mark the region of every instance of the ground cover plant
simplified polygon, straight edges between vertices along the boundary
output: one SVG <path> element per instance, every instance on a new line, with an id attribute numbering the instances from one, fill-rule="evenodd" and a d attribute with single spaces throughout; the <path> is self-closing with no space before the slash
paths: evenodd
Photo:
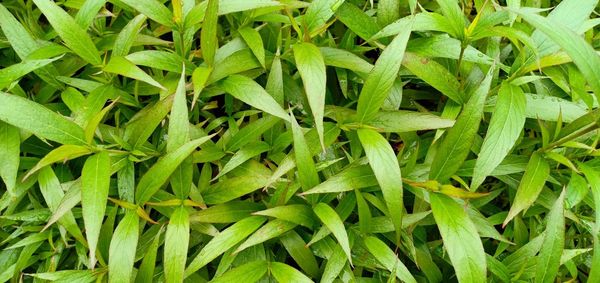
<path id="1" fill-rule="evenodd" d="M 600 282 L 600 161 L 598 157 L 600 70 L 597 0 L 376 0 L 172 0 L 3 0 L 0 9 L 0 282 L 596 282 Z"/>

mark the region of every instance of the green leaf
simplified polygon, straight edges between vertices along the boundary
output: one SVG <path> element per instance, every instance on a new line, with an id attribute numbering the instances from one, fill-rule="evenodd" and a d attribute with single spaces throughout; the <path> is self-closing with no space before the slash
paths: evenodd
<path id="1" fill-rule="evenodd" d="M 258 60 L 264 69 L 266 68 L 265 61 L 265 51 L 263 41 L 258 31 L 248 26 L 246 26 L 239 29 L 238 31 L 244 40 Z"/>
<path id="2" fill-rule="evenodd" d="M 600 71 L 597 67 L 600 63 L 600 58 L 592 47 L 581 37 L 576 34 L 571 30 L 563 25 L 555 24 L 553 20 L 522 10 L 514 11 L 525 20 L 542 32 L 563 49 L 570 56 L 590 85 L 597 98 L 600 98 Z"/>
<path id="3" fill-rule="evenodd" d="M 194 108 L 194 106 L 200 95 L 200 94 L 206 85 L 208 79 L 212 71 L 212 68 L 208 67 L 200 66 L 194 70 L 192 74 L 193 90 L 193 94 L 192 107 L 190 108 Z"/>
<path id="4" fill-rule="evenodd" d="M 172 152 L 167 154 L 157 161 L 141 178 L 136 188 L 136 193 L 135 198 L 137 204 L 143 204 L 151 199 L 153 195 L 157 192 L 164 183 L 166 183 L 170 176 L 181 163 L 199 146 L 214 136 L 212 135 L 187 142 L 177 149 Z"/>
<path id="5" fill-rule="evenodd" d="M 256 203 L 245 201 L 232 201 L 226 203 L 215 205 L 203 210 L 193 212 L 189 217 L 191 222 L 212 223 L 230 223 L 239 221 L 251 215 L 251 213 L 258 211 L 265 207 Z"/>
<path id="6" fill-rule="evenodd" d="M 8 86 L 13 82 L 33 71 L 43 67 L 57 60 L 59 58 L 55 58 L 51 59 L 31 60 L 26 60 L 21 62 L 2 69 L 0 69 L 0 89 L 4 88 Z"/>
<path id="7" fill-rule="evenodd" d="M 600 278 L 600 239 L 598 236 L 600 229 L 600 223 L 598 219 L 600 219 L 600 175 L 597 170 L 585 164 L 579 163 L 579 167 L 584 174 L 587 180 L 590 185 L 593 199 L 594 205 L 593 209 L 595 213 L 595 223 L 591 230 L 592 230 L 593 239 L 594 245 L 594 250 L 592 259 L 592 263 L 590 268 L 589 279 L 595 279 Z"/>
<path id="8" fill-rule="evenodd" d="M 94 65 L 100 65 L 102 62 L 97 49 L 93 42 L 88 35 L 75 21 L 71 16 L 52 1 L 46 0 L 34 0 L 34 2 L 58 34 L 69 48 L 87 62 Z"/>
<path id="9" fill-rule="evenodd" d="M 128 54 L 130 49 L 133 45 L 141 27 L 147 19 L 145 15 L 140 14 L 133 18 L 120 32 L 115 40 L 112 51 L 112 56 L 117 57 L 122 57 Z"/>
<path id="10" fill-rule="evenodd" d="M 70 212 L 72 208 L 76 206 L 81 200 L 82 195 L 81 192 L 81 182 L 74 182 L 62 198 L 59 203 L 53 214 L 46 225 L 43 229 L 44 230 L 46 229 L 57 221 L 62 217 Z"/>
<path id="11" fill-rule="evenodd" d="M 416 76 L 454 101 L 463 104 L 464 98 L 460 90 L 460 84 L 454 75 L 451 74 L 444 66 L 433 60 L 419 56 L 410 52 L 405 52 L 402 64 L 405 67 Z"/>
<path id="12" fill-rule="evenodd" d="M 382 191 L 383 195 L 389 215 L 394 225 L 396 233 L 396 244 L 398 244 L 400 239 L 402 223 L 402 217 L 404 209 L 403 200 L 402 178 L 400 168 L 395 153 L 387 140 L 377 132 L 369 129 L 358 129 L 358 136 L 367 156 L 370 165 Z"/>
<path id="13" fill-rule="evenodd" d="M 387 97 L 395 81 L 403 59 L 407 43 L 411 33 L 411 23 L 409 22 L 404 28 L 384 50 L 378 59 L 372 71 L 369 75 L 360 93 L 357 106 L 357 111 L 358 121 L 362 123 L 367 122 L 373 119 Z"/>
<path id="14" fill-rule="evenodd" d="M 152 134 L 156 128 L 167 115 L 172 107 L 175 96 L 171 95 L 153 104 L 148 105 L 143 109 L 136 113 L 136 115 L 129 120 L 125 127 L 123 138 L 126 142 L 133 146 L 134 149 L 142 146 Z"/>
<path id="15" fill-rule="evenodd" d="M 159 246 L 161 243 L 161 237 L 163 230 L 164 225 L 153 237 L 152 241 L 149 246 L 147 251 L 144 255 L 143 259 L 140 265 L 137 273 L 135 282 L 138 283 L 148 282 L 152 280 L 154 274 L 154 270 L 156 265 L 156 260 Z"/>
<path id="16" fill-rule="evenodd" d="M 20 161 L 19 157 L 20 153 L 20 136 L 18 128 L 0 121 L 0 161 L 0 176 L 6 187 L 9 194 L 14 195 L 17 181 L 17 177 Z"/>
<path id="17" fill-rule="evenodd" d="M 452 35 L 459 39 L 463 39 L 466 30 L 465 23 L 465 18 L 463 12 L 457 2 L 452 0 L 439 0 L 435 2 L 437 2 L 440 7 L 441 11 L 447 19 L 452 29 Z"/>
<path id="18" fill-rule="evenodd" d="M 400 2 L 395 0 L 379 0 L 377 7 L 378 14 L 377 12 L 377 19 L 380 26 L 386 26 L 391 23 L 400 18 Z"/>
<path id="19" fill-rule="evenodd" d="M 166 282 L 182 282 L 187 258 L 188 246 L 190 234 L 190 230 L 189 215 L 186 207 L 180 206 L 171 215 L 169 223 L 166 231 L 164 253 L 164 270 Z"/>
<path id="20" fill-rule="evenodd" d="M 38 175 L 38 180 L 41 193 L 48 207 L 52 213 L 58 213 L 60 205 L 65 195 L 58 179 L 53 170 L 49 167 L 45 167 Z M 59 223 L 81 243 L 87 243 L 82 233 L 77 224 L 76 220 L 71 211 L 66 211 L 58 220 Z"/>
<path id="21" fill-rule="evenodd" d="M 365 245 L 371 254 L 389 271 L 395 273 L 396 277 L 404 282 L 412 282 L 416 283 L 416 280 L 407 268 L 387 245 L 387 244 L 375 237 L 371 236 L 364 239 Z"/>
<path id="22" fill-rule="evenodd" d="M 302 193 L 302 195 L 320 193 L 336 193 L 374 186 L 378 184 L 378 182 L 370 166 L 366 165 L 361 165 L 359 166 L 355 166 L 345 169 L 336 175 L 331 177 L 310 190 Z"/>
<path id="23" fill-rule="evenodd" d="M 203 60 L 207 63 L 209 67 L 214 65 L 215 61 L 215 54 L 218 47 L 217 28 L 218 24 L 218 20 L 219 0 L 207 0 L 206 16 L 205 16 L 201 33 L 201 39 L 200 43 L 202 52 Z"/>
<path id="24" fill-rule="evenodd" d="M 90 267 L 94 266 L 96 262 L 96 250 L 103 220 L 106 208 L 106 203 L 108 199 L 108 195 L 111 171 L 110 170 L 111 162 L 108 153 L 104 151 L 91 156 L 87 159 L 83 167 L 81 177 L 82 183 L 81 196 L 81 200 L 84 223 L 87 238 L 89 246 Z"/>
<path id="25" fill-rule="evenodd" d="M 156 22 L 167 27 L 173 27 L 174 25 L 172 12 L 159 1 L 157 0 L 122 0 L 120 1 L 132 7 Z"/>
<path id="26" fill-rule="evenodd" d="M 62 270 L 60 271 L 30 274 L 34 277 L 42 280 L 46 280 L 54 282 L 66 283 L 71 282 L 90 282 L 90 283 L 95 281 L 97 277 L 97 273 L 92 270 Z"/>
<path id="27" fill-rule="evenodd" d="M 312 277 L 317 277 L 319 274 L 319 268 L 316 260 L 311 249 L 307 246 L 305 242 L 300 235 L 296 232 L 292 230 L 288 232 L 281 237 L 279 239 L 288 253 L 301 268 L 304 272 Z"/>
<path id="28" fill-rule="evenodd" d="M 189 122 L 185 86 L 185 70 L 182 73 L 175 92 L 173 103 L 171 107 L 168 131 L 167 152 L 172 152 L 184 144 L 189 141 Z"/>
<path id="29" fill-rule="evenodd" d="M 139 220 L 135 211 L 129 210 L 125 212 L 125 216 L 119 223 L 115 230 L 110 243 L 109 254 L 109 282 L 130 282 L 132 277 L 135 258 L 136 248 L 138 243 L 139 225 Z"/>
<path id="30" fill-rule="evenodd" d="M 251 143 L 247 145 L 243 148 L 237 151 L 227 163 L 223 167 L 219 173 L 214 179 L 217 179 L 234 169 L 248 160 L 269 150 L 270 146 L 263 142 L 254 142 L 256 143 Z"/>
<path id="31" fill-rule="evenodd" d="M 538 258 L 536 265 L 536 269 L 535 282 L 555 282 L 560 266 L 560 260 L 565 243 L 565 229 L 564 206 L 565 191 L 563 190 L 560 196 L 556 201 L 546 218 L 547 220 L 546 229 L 544 235 L 544 240 Z"/>
<path id="32" fill-rule="evenodd" d="M 186 268 L 184 277 L 187 277 L 200 269 L 220 255 L 230 249 L 256 230 L 264 223 L 266 219 L 260 216 L 252 216 L 237 222 L 220 233 L 208 242 L 200 252 Z"/>
<path id="33" fill-rule="evenodd" d="M 238 253 L 252 246 L 257 245 L 271 239 L 278 237 L 283 234 L 291 230 L 298 225 L 295 223 L 279 219 L 274 219 L 261 227 L 255 232 L 245 241 L 236 249 L 235 253 Z"/>
<path id="34" fill-rule="evenodd" d="M 498 95 L 498 98 L 487 133 L 483 142 L 475 167 L 471 184 L 471 190 L 475 190 L 482 184 L 484 180 L 502 161 L 508 154 L 521 134 L 525 121 L 525 113 L 526 101 L 525 96 L 520 87 L 505 83 L 501 85 Z"/>
<path id="35" fill-rule="evenodd" d="M 294 57 L 298 71 L 302 79 L 306 94 L 314 119 L 315 124 L 321 145 L 324 149 L 323 134 L 324 136 L 323 121 L 326 92 L 326 72 L 324 60 L 319 50 L 314 44 L 308 43 L 298 43 L 293 46 Z"/>
<path id="36" fill-rule="evenodd" d="M 289 115 L 283 109 L 258 83 L 247 77 L 240 75 L 232 75 L 219 83 L 220 87 L 226 92 L 245 103 L 256 108 L 286 121 L 289 119 Z"/>
<path id="37" fill-rule="evenodd" d="M 307 228 L 312 229 L 316 223 L 316 219 L 313 213 L 309 207 L 305 205 L 297 204 L 290 204 L 292 205 L 280 206 L 274 207 L 269 209 L 256 212 L 252 213 L 255 215 L 260 215 L 273 217 L 307 227 Z"/>
<path id="38" fill-rule="evenodd" d="M 19 128 L 30 132 L 40 137 L 64 144 L 86 145 L 83 129 L 71 121 L 41 105 L 27 99 L 18 96 L 0 92 L 0 120 Z"/>
<path id="39" fill-rule="evenodd" d="M 22 60 L 28 59 L 28 56 L 41 47 L 34 37 L 28 31 L 1 3 L 0 5 L 0 27 L 2 30 L 4 35 L 17 55 Z M 55 77 L 59 75 L 57 70 L 51 65 L 48 66 L 34 72 L 38 75 L 45 81 L 58 88 L 62 88 L 62 86 Z"/>
<path id="40" fill-rule="evenodd" d="M 535 201 L 542 190 L 550 172 L 550 168 L 548 163 L 540 153 L 534 152 L 530 157 L 525 173 L 522 178 L 513 201 L 509 212 L 503 224 L 503 227 L 514 218 L 517 214 L 531 206 Z"/>
<path id="41" fill-rule="evenodd" d="M 430 193 L 429 195 L 433 214 L 444 243 L 444 246 L 447 251 L 457 276 L 459 282 L 486 282 L 486 265 L 481 263 L 486 262 L 485 254 L 481 240 L 474 225 L 462 207 L 454 200 L 444 195 L 435 193 Z"/>
<path id="42" fill-rule="evenodd" d="M 448 130 L 445 137 L 438 146 L 437 152 L 433 160 L 428 178 L 443 182 L 452 176 L 460 167 L 469 153 L 470 149 L 478 130 L 483 114 L 483 107 L 489 90 L 493 75 L 493 67 L 477 89 L 473 93 L 458 117 L 454 126 Z"/>
<path id="43" fill-rule="evenodd" d="M 106 0 L 92 0 L 90 1 L 85 1 L 79 10 L 75 18 L 75 20 L 79 25 L 82 29 L 87 30 L 90 25 L 97 15 L 99 11 L 105 4 Z"/>
<path id="44" fill-rule="evenodd" d="M 336 245 L 330 255 L 325 266 L 322 277 L 320 282 L 325 283 L 332 283 L 335 279 L 346 265 L 346 258 L 345 253 L 340 245 Z"/>
<path id="45" fill-rule="evenodd" d="M 118 74 L 127 77 L 142 81 L 156 87 L 161 89 L 165 89 L 160 83 L 155 80 L 141 69 L 130 61 L 123 57 L 113 56 L 108 64 L 102 69 L 106 72 Z"/>
<path id="46" fill-rule="evenodd" d="M 144 66 L 149 67 L 155 69 L 168 71 L 176 73 L 182 73 L 182 64 L 185 60 L 177 54 L 169 52 L 164 51 L 150 50 L 144 50 L 128 54 L 125 58 L 135 65 Z M 191 73 L 193 66 L 192 64 L 188 64 L 186 68 L 186 72 Z"/>
<path id="47" fill-rule="evenodd" d="M 252 261 L 236 267 L 235 267 L 210 281 L 212 283 L 223 283 L 234 282 L 243 278 L 244 282 L 253 283 L 258 281 L 266 274 L 268 266 L 266 261 Z"/>
<path id="48" fill-rule="evenodd" d="M 298 171 L 298 178 L 301 185 L 303 191 L 309 190 L 319 184 L 319 178 L 314 162 L 313 158 L 306 141 L 304 134 L 302 130 L 295 119 L 296 118 L 291 118 L 291 124 L 294 143 L 294 154 Z"/>
<path id="49" fill-rule="evenodd" d="M 105 117 L 108 112 L 113 108 L 116 102 L 116 100 L 104 108 L 90 119 L 84 130 L 85 138 L 88 143 L 88 144 L 92 143 L 94 136 L 96 130 L 98 126 Z"/>
<path id="50" fill-rule="evenodd" d="M 30 176 L 42 168 L 51 164 L 59 162 L 63 162 L 83 156 L 90 154 L 94 151 L 87 146 L 71 145 L 63 145 L 54 149 L 48 153 L 41 159 L 36 164 L 35 166 L 30 169 L 28 173 L 23 177 L 26 178 Z"/>
<path id="51" fill-rule="evenodd" d="M 308 283 L 312 283 L 313 281 L 301 272 L 290 266 L 286 264 L 278 262 L 270 262 L 269 265 L 269 269 L 273 277 L 279 282 L 287 282 Z"/>
<path id="52" fill-rule="evenodd" d="M 352 31 L 365 40 L 368 40 L 380 30 L 380 28 L 375 19 L 371 17 L 365 13 L 359 8 L 353 4 L 346 0 L 338 9 L 336 12 L 338 19 Z"/>
<path id="53" fill-rule="evenodd" d="M 319 203 L 312 209 L 317 216 L 333 234 L 338 241 L 340 245 L 344 251 L 349 262 L 352 264 L 352 259 L 350 250 L 350 246 L 346 230 L 342 221 L 337 213 L 328 205 L 324 203 Z"/>

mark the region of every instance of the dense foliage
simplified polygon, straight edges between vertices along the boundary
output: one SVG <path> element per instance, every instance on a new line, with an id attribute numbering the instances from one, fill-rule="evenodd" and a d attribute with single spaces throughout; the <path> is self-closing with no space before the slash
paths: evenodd
<path id="1" fill-rule="evenodd" d="M 597 0 L 369 0 L 65 0 L 2 0 L 0 10 L 0 282 L 312 282 L 600 282 L 600 189 L 599 126 L 600 66 Z"/>

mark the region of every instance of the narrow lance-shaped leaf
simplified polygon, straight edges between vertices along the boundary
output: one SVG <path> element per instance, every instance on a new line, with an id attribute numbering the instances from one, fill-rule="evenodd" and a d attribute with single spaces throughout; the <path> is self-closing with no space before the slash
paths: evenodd
<path id="1" fill-rule="evenodd" d="M 104 6 L 106 0 L 89 0 L 85 1 L 79 10 L 75 18 L 75 20 L 83 30 L 87 30 L 90 25 L 97 15 L 99 10 Z"/>
<path id="2" fill-rule="evenodd" d="M 231 248 L 256 230 L 265 222 L 266 218 L 259 216 L 251 216 L 237 222 L 220 233 L 208 242 L 196 257 L 194 258 L 185 271 L 184 277 L 187 277 L 215 259 L 217 257 Z"/>
<path id="3" fill-rule="evenodd" d="M 42 168 L 51 164 L 59 162 L 63 162 L 80 157 L 86 155 L 90 154 L 93 152 L 91 148 L 86 146 L 74 145 L 63 145 L 54 149 L 48 153 L 41 159 L 38 162 L 35 166 L 30 169 L 24 177 L 24 180 Z"/>
<path id="4" fill-rule="evenodd" d="M 264 275 L 267 271 L 267 262 L 259 260 L 260 261 L 252 261 L 236 267 L 231 269 L 220 276 L 215 278 L 209 282 L 214 283 L 226 283 L 239 281 L 242 277 L 244 282 L 253 283 L 259 281 Z"/>
<path id="5" fill-rule="evenodd" d="M 173 27 L 174 25 L 172 12 L 159 1 L 157 0 L 122 0 L 120 1 L 132 7 L 148 17 L 149 18 L 167 27 Z"/>
<path id="6" fill-rule="evenodd" d="M 342 270 L 346 264 L 346 258 L 345 253 L 341 247 L 342 246 L 336 245 L 331 254 L 327 260 L 327 263 L 323 272 L 320 282 L 325 283 L 329 283 L 334 282 L 335 279 Z"/>
<path id="7" fill-rule="evenodd" d="M 308 43 L 297 43 L 293 48 L 295 61 L 303 83 L 308 101 L 314 118 L 315 124 L 319 138 L 322 147 L 324 147 L 323 140 L 323 121 L 326 90 L 326 71 L 324 61 L 319 49 L 314 44 Z"/>
<path id="8" fill-rule="evenodd" d="M 82 209 L 85 229 L 89 246 L 90 266 L 93 267 L 96 261 L 96 249 L 105 212 L 110 180 L 110 158 L 107 152 L 103 151 L 88 158 L 83 166 L 81 178 L 82 182 L 81 197 Z"/>
<path id="9" fill-rule="evenodd" d="M 278 238 L 287 252 L 306 274 L 312 277 L 317 277 L 320 273 L 318 264 L 312 250 L 308 247 L 303 239 L 297 232 L 292 230 Z"/>
<path id="10" fill-rule="evenodd" d="M 444 243 L 444 246 L 447 251 L 457 276 L 459 282 L 486 282 L 486 264 L 481 264 L 486 262 L 485 254 L 482 243 L 475 226 L 468 216 L 464 209 L 455 201 L 449 197 L 442 194 L 430 193 L 429 195 L 433 214 Z"/>
<path id="11" fill-rule="evenodd" d="M 86 145 L 83 129 L 73 122 L 41 105 L 22 97 L 0 92 L 0 120 L 12 125 L 30 132 L 42 138 L 44 138 L 64 144 Z"/>
<path id="12" fill-rule="evenodd" d="M 594 243 L 594 251 L 593 253 L 591 269 L 589 274 L 589 278 L 595 280 L 600 278 L 600 237 L 599 239 L 600 224 L 600 173 L 596 172 L 598 171 L 587 164 L 579 163 L 579 167 L 584 174 L 587 180 L 591 187 L 592 194 L 594 202 L 595 220 L 595 225 L 592 230 L 593 239 Z"/>
<path id="13" fill-rule="evenodd" d="M 427 83 L 455 102 L 463 104 L 464 98 L 460 90 L 460 83 L 453 74 L 450 73 L 447 68 L 436 61 L 418 55 L 407 51 L 404 56 L 403 66 L 420 79 Z"/>
<path id="14" fill-rule="evenodd" d="M 239 29 L 238 31 L 244 40 L 258 60 L 264 69 L 266 67 L 265 62 L 265 51 L 262 38 L 258 31 L 248 26 L 246 26 Z"/>
<path id="15" fill-rule="evenodd" d="M 155 234 L 153 239 L 138 269 L 135 280 L 135 283 L 143 283 L 152 281 L 153 276 L 154 274 L 154 270 L 156 266 L 156 260 L 158 252 L 159 245 L 161 244 L 161 236 L 165 226 L 162 226 L 159 231 Z"/>
<path id="16" fill-rule="evenodd" d="M 247 77 L 240 75 L 231 75 L 220 83 L 221 88 L 228 93 L 247 104 L 272 115 L 280 118 L 286 121 L 289 119 L 289 115 L 283 109 L 258 83 Z"/>
<path id="17" fill-rule="evenodd" d="M 437 152 L 432 162 L 429 177 L 430 179 L 444 182 L 454 174 L 460 167 L 468 155 L 479 127 L 483 113 L 484 104 L 489 91 L 494 72 L 494 68 L 490 68 L 490 70 L 479 87 L 473 93 L 471 97 L 458 117 L 454 126 L 448 130 L 445 137 L 438 146 Z"/>
<path id="18" fill-rule="evenodd" d="M 591 87 L 596 96 L 600 99 L 600 69 L 596 66 L 600 66 L 600 58 L 592 46 L 581 37 L 568 28 L 562 25 L 553 23 L 553 21 L 533 13 L 522 10 L 512 10 L 536 28 L 541 31 L 562 48 L 573 60 Z"/>
<path id="19" fill-rule="evenodd" d="M 151 198 L 168 179 L 177 167 L 199 146 L 214 136 L 211 135 L 188 142 L 183 145 L 173 152 L 167 154 L 156 162 L 141 178 L 136 189 L 136 203 L 142 204 L 150 200 Z"/>
<path id="20" fill-rule="evenodd" d="M 115 56 L 111 58 L 109 63 L 105 66 L 103 70 L 107 72 L 118 74 L 123 76 L 132 78 L 144 82 L 161 89 L 165 89 L 163 86 L 140 68 L 125 58 L 123 57 Z"/>
<path id="21" fill-rule="evenodd" d="M 328 205 L 324 203 L 318 203 L 313 209 L 314 212 L 325 225 L 333 234 L 346 254 L 348 260 L 352 265 L 352 261 L 348 237 L 343 223 L 338 214 Z"/>
<path id="22" fill-rule="evenodd" d="M 391 272 L 395 272 L 395 276 L 404 282 L 410 282 L 415 283 L 417 282 L 410 272 L 407 268 L 394 253 L 384 242 L 377 238 L 372 236 L 368 236 L 364 241 L 365 245 L 371 254 L 387 269 Z"/>
<path id="23" fill-rule="evenodd" d="M 457 1 L 451 0 L 437 0 L 436 2 L 438 3 L 442 12 L 447 19 L 451 27 L 452 27 L 453 35 L 454 36 L 462 40 L 465 34 L 465 18 L 463 13 Z"/>
<path id="24" fill-rule="evenodd" d="M 133 117 L 129 121 L 125 128 L 123 135 L 123 139 L 135 148 L 142 146 L 169 112 L 175 97 L 171 95 L 153 104 L 147 106 L 141 110 Z"/>
<path id="25" fill-rule="evenodd" d="M 207 5 L 206 12 L 201 33 L 201 39 L 200 43 L 203 57 L 208 66 L 213 66 L 216 52 L 218 46 L 217 37 L 218 14 L 219 6 L 219 0 L 207 0 Z"/>
<path id="26" fill-rule="evenodd" d="M 506 226 L 517 214 L 531 206 L 535 201 L 542 190 L 547 178 L 548 178 L 550 172 L 550 168 L 548 163 L 540 153 L 534 152 L 531 156 L 526 168 L 526 170 L 520 182 L 514 199 L 508 214 L 502 226 Z"/>
<path id="27" fill-rule="evenodd" d="M 181 76 L 177 85 L 177 88 L 174 95 L 174 100 L 171 107 L 168 130 L 167 152 L 172 152 L 188 141 L 189 141 L 189 122 L 185 86 L 185 68 L 183 68 Z"/>
<path id="28" fill-rule="evenodd" d="M 319 183 L 319 178 L 310 149 L 308 147 L 304 134 L 302 130 L 295 119 L 296 118 L 292 118 L 291 123 L 294 145 L 294 153 L 298 170 L 298 178 L 304 192 L 318 185 Z"/>
<path id="29" fill-rule="evenodd" d="M 357 108 L 358 122 L 367 122 L 374 118 L 376 114 L 383 104 L 389 93 L 398 75 L 408 40 L 410 36 L 412 21 L 408 21 L 402 32 L 399 33 L 389 45 L 385 48 L 368 77 L 360 93 Z"/>
<path id="30" fill-rule="evenodd" d="M 125 283 L 131 281 L 132 274 L 139 234 L 139 220 L 137 214 L 132 210 L 127 210 L 123 219 L 119 223 L 115 230 L 110 243 L 109 254 L 109 282 L 113 283 L 121 282 Z"/>
<path id="31" fill-rule="evenodd" d="M 287 221 L 278 219 L 274 219 L 261 227 L 255 232 L 234 251 L 234 253 L 238 253 L 248 248 L 259 244 L 271 239 L 278 237 L 283 234 L 295 228 L 297 224 Z"/>
<path id="32" fill-rule="evenodd" d="M 212 71 L 212 68 L 208 67 L 200 66 L 194 70 L 192 74 L 193 92 L 193 97 L 192 104 L 191 108 L 193 109 L 195 104 L 198 99 L 200 95 L 200 94 L 206 85 L 208 79 Z"/>
<path id="33" fill-rule="evenodd" d="M 17 180 L 17 176 L 20 160 L 19 156 L 20 154 L 20 138 L 19 129 L 0 120 L 0 161 L 0 176 L 6 187 L 9 194 L 14 195 Z"/>
<path id="34" fill-rule="evenodd" d="M 128 54 L 130 49 L 133 44 L 140 29 L 146 20 L 146 15 L 140 14 L 131 20 L 121 31 L 116 38 L 114 43 L 112 52 L 112 56 L 120 56 L 122 57 Z"/>
<path id="35" fill-rule="evenodd" d="M 367 156 L 370 165 L 377 180 L 383 194 L 390 217 L 394 225 L 396 233 L 396 244 L 399 244 L 402 224 L 402 217 L 404 209 L 403 204 L 403 193 L 401 171 L 395 154 L 389 143 L 381 134 L 369 129 L 358 129 L 358 136 Z"/>
<path id="36" fill-rule="evenodd" d="M 45 167 L 38 175 L 38 180 L 40 191 L 48 207 L 53 214 L 60 213 L 59 208 L 64 197 L 64 193 L 61 185 L 54 171 L 49 167 Z M 80 229 L 77 224 L 76 220 L 71 211 L 67 211 L 58 219 L 59 223 L 81 243 L 87 243 Z"/>
<path id="37" fill-rule="evenodd" d="M 400 18 L 400 1 L 394 0 L 381 0 L 378 2 L 377 11 L 378 11 L 377 15 L 377 19 L 380 26 L 384 27 Z"/>
<path id="38" fill-rule="evenodd" d="M 48 0 L 34 0 L 34 2 L 55 30 L 71 50 L 89 63 L 96 65 L 100 65 L 102 62 L 97 49 L 93 42 L 88 35 L 75 21 L 71 16 L 52 1 Z"/>
<path id="39" fill-rule="evenodd" d="M 526 98 L 521 88 L 508 83 L 503 83 L 500 88 L 498 95 L 498 99 L 482 146 L 474 170 L 471 185 L 471 190 L 474 190 L 482 184 L 485 178 L 499 165 L 509 152 L 517 140 L 523 128 L 526 118 L 525 114 L 526 106 Z"/>
<path id="40" fill-rule="evenodd" d="M 21 62 L 2 69 L 0 69 L 0 89 L 4 88 L 8 86 L 13 82 L 33 71 L 43 67 L 55 61 L 60 58 L 55 58 L 50 59 L 30 60 L 26 60 Z"/>
<path id="41" fill-rule="evenodd" d="M 187 258 L 187 253 L 190 235 L 189 230 L 189 215 L 186 207 L 182 206 L 176 208 L 170 218 L 165 237 L 164 258 L 164 266 L 165 278 L 167 282 L 182 282 Z"/>
<path id="42" fill-rule="evenodd" d="M 271 262 L 269 265 L 269 269 L 273 277 L 279 282 L 286 282 L 307 283 L 312 283 L 313 281 L 301 272 L 294 268 L 286 264 L 278 262 Z"/>
<path id="43" fill-rule="evenodd" d="M 554 204 L 546 218 L 547 220 L 546 229 L 544 235 L 544 240 L 536 264 L 536 271 L 535 282 L 551 283 L 555 282 L 559 269 L 565 241 L 565 229 L 564 206 L 565 191 L 563 190 L 559 197 Z"/>

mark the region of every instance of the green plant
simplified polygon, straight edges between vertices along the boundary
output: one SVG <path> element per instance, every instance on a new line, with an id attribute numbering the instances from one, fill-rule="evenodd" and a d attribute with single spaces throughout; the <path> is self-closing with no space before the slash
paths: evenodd
<path id="1" fill-rule="evenodd" d="M 86 0 L 4 0 L 0 5 L 0 170 L 0 281 L 121 282 L 383 282 L 560 282 L 600 281 L 600 161 L 598 157 L 600 77 L 596 9 L 598 0 L 474 0 L 315 0 L 311 1 L 281 0 Z"/>

